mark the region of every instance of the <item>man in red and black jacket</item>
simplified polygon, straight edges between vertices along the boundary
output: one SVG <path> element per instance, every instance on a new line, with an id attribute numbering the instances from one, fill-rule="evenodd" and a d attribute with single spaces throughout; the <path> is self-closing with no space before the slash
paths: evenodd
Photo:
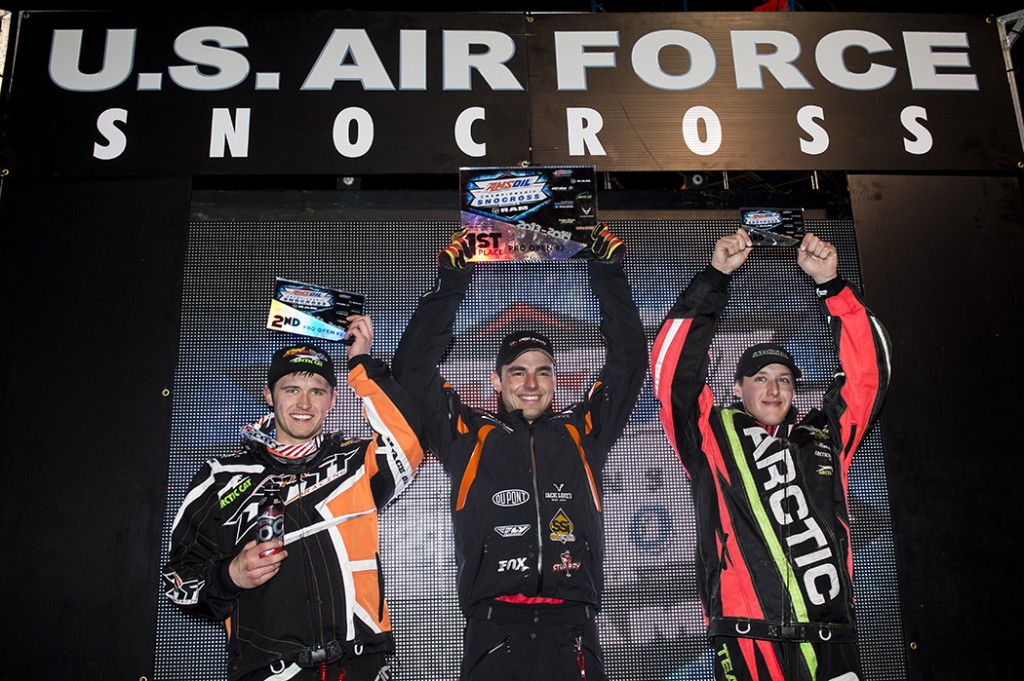
<path id="1" fill-rule="evenodd" d="M 577 402 L 564 409 L 552 408 L 556 377 L 555 351 L 550 339 L 530 329 L 507 334 L 498 349 L 490 384 L 500 394 L 496 413 L 463 404 L 458 394 L 437 369 L 452 339 L 454 318 L 471 282 L 474 264 L 466 262 L 468 245 L 461 231 L 440 254 L 436 287 L 423 295 L 395 353 L 395 376 L 408 393 L 418 399 L 430 444 L 452 481 L 451 498 L 460 605 L 467 619 L 460 679 L 464 681 L 566 681 L 573 678 L 600 681 L 606 677 L 594 618 L 600 605 L 604 537 L 602 519 L 601 472 L 636 403 L 647 365 L 647 347 L 642 325 L 621 261 L 624 245 L 603 224 L 593 231 L 592 258 L 587 264 L 589 282 L 599 304 L 607 359 L 596 381 Z"/>
<path id="2" fill-rule="evenodd" d="M 715 679 L 763 679 L 795 681 L 854 680 L 862 678 L 856 643 L 848 505 L 848 476 L 853 455 L 879 412 L 888 385 L 890 345 L 887 334 L 850 284 L 838 276 L 836 247 L 808 232 L 797 250 L 797 265 L 812 278 L 835 340 L 842 369 L 824 394 L 822 405 L 799 420 L 793 405 L 795 382 L 802 374 L 788 350 L 768 342 L 747 348 L 737 365 L 733 394 L 739 401 L 727 407 L 717 406 L 707 380 L 710 347 L 720 313 L 727 304 L 730 275 L 748 259 L 753 243 L 742 229 L 717 241 L 709 266 L 696 275 L 663 322 L 652 351 L 652 370 L 663 426 L 692 483 L 698 523 L 697 579 L 714 652 Z"/>

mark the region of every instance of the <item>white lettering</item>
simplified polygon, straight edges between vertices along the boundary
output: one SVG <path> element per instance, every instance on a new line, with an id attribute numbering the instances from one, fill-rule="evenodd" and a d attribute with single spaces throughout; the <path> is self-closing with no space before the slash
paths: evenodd
<path id="1" fill-rule="evenodd" d="M 900 120 L 908 132 L 915 137 L 911 138 L 904 137 L 904 148 L 909 153 L 919 155 L 927 153 L 932 149 L 933 139 L 930 132 L 920 121 L 927 121 L 927 109 L 917 106 L 907 106 L 901 112 Z"/>
<path id="2" fill-rule="evenodd" d="M 443 33 L 443 77 L 445 90 L 472 90 L 472 71 L 476 70 L 484 79 L 493 91 L 518 91 L 524 89 L 509 69 L 507 63 L 515 54 L 515 43 L 509 35 L 494 31 L 462 31 L 450 30 Z M 473 52 L 470 47 L 478 44 L 487 48 L 482 52 Z"/>
<path id="3" fill-rule="evenodd" d="M 481 157 L 486 155 L 486 143 L 480 143 L 475 141 L 472 135 L 472 126 L 475 121 L 485 119 L 485 109 L 481 107 L 471 107 L 461 112 L 457 119 L 455 126 L 455 141 L 460 150 L 467 155 L 473 157 Z"/>
<path id="4" fill-rule="evenodd" d="M 557 89 L 561 91 L 587 90 L 587 79 L 586 68 L 591 67 L 615 68 L 616 64 L 616 56 L 614 52 L 587 52 L 586 47 L 619 47 L 619 35 L 617 31 L 588 31 L 568 32 L 556 31 L 554 35 Z"/>
<path id="5" fill-rule="evenodd" d="M 82 73 L 79 69 L 83 34 L 82 29 L 66 30 L 54 30 L 49 63 L 49 73 L 52 83 L 65 90 L 81 92 L 98 92 L 113 89 L 127 80 L 133 68 L 134 50 L 136 29 L 107 29 L 101 70 L 91 74 Z"/>
<path id="6" fill-rule="evenodd" d="M 791 534 L 786 538 L 787 544 L 792 547 L 807 541 L 813 541 L 815 548 L 824 550 L 813 552 L 804 556 L 796 558 L 795 562 L 799 567 L 822 560 L 831 556 L 831 552 L 827 545 L 827 538 L 814 517 L 809 516 L 803 520 L 808 528 L 804 531 Z"/>
<path id="7" fill-rule="evenodd" d="M 790 482 L 796 478 L 796 472 L 789 449 L 784 448 L 778 450 L 771 455 L 757 461 L 756 465 L 758 469 L 768 469 L 769 477 L 763 486 L 766 491 Z M 760 446 L 757 451 L 764 450 Z M 754 453 L 755 459 L 757 458 L 757 452 Z"/>
<path id="8" fill-rule="evenodd" d="M 300 89 L 304 90 L 331 90 L 336 81 L 360 81 L 364 90 L 373 91 L 390 91 L 395 89 L 391 80 L 365 29 L 339 29 L 335 28 Z"/>
<path id="9" fill-rule="evenodd" d="M 169 67 L 168 72 L 171 80 L 184 89 L 199 91 L 215 91 L 233 88 L 245 80 L 249 72 L 249 64 L 247 58 L 229 48 L 248 48 L 247 38 L 240 31 L 225 27 L 207 26 L 188 30 L 179 35 L 174 42 L 174 53 L 193 64 L 186 66 L 182 65 Z M 200 70 L 199 65 L 214 69 L 217 73 L 207 74 Z"/>
<path id="10" fill-rule="evenodd" d="M 800 487 L 793 485 L 789 485 L 773 493 L 769 498 L 769 505 L 773 513 L 775 520 L 780 524 L 790 524 L 795 520 L 807 517 L 808 513 L 808 509 L 803 491 Z M 793 499 L 796 504 L 796 509 L 797 513 L 795 517 L 783 508 L 783 503 L 787 497 Z"/>
<path id="11" fill-rule="evenodd" d="M 825 152 L 829 146 L 829 136 L 826 130 L 815 122 L 818 120 L 824 120 L 824 113 L 822 107 L 815 105 L 805 105 L 798 111 L 797 120 L 799 126 L 810 135 L 810 139 L 800 138 L 800 149 L 804 154 L 815 155 Z"/>
<path id="12" fill-rule="evenodd" d="M 682 122 L 682 135 L 689 150 L 698 155 L 709 156 L 717 152 L 721 145 L 723 136 L 720 120 L 712 109 L 704 106 L 696 106 L 690 108 L 684 115 Z M 703 123 L 705 134 L 702 140 L 700 129 L 700 123 Z"/>
<path id="13" fill-rule="evenodd" d="M 408 90 L 423 91 L 427 90 L 426 54 L 427 46 L 427 32 L 423 30 L 401 30 L 400 35 L 400 55 L 399 88 L 404 91 Z"/>
<path id="14" fill-rule="evenodd" d="M 340 154 L 348 158 L 357 158 L 366 154 L 372 146 L 375 132 L 373 119 L 365 109 L 358 107 L 348 107 L 340 112 L 335 119 L 333 129 L 333 140 L 335 148 Z"/>
<path id="15" fill-rule="evenodd" d="M 111 160 L 120 156 L 126 150 L 127 140 L 125 133 L 114 123 L 126 123 L 128 113 L 126 109 L 120 108 L 110 108 L 101 113 L 97 120 L 97 129 L 106 139 L 107 143 L 104 145 L 98 142 L 93 145 L 93 157 L 101 160 Z"/>
<path id="16" fill-rule="evenodd" d="M 597 136 L 603 127 L 603 118 L 599 112 L 590 108 L 582 108 L 571 107 L 566 109 L 569 156 L 581 156 L 586 154 L 604 156 L 606 153 Z"/>
<path id="17" fill-rule="evenodd" d="M 979 89 L 977 77 L 974 73 L 937 73 L 937 67 L 970 68 L 970 60 L 967 52 L 955 52 L 947 50 L 936 52 L 932 48 L 967 48 L 969 46 L 966 33 L 904 32 L 904 41 L 912 86 L 914 90 L 952 90 L 975 91 Z"/>
<path id="18" fill-rule="evenodd" d="M 812 603 L 816 605 L 822 605 L 828 600 L 832 600 L 839 594 L 840 586 L 840 580 L 835 566 L 831 564 L 822 564 L 812 568 L 805 573 L 803 579 L 806 591 Z M 822 577 L 828 579 L 828 587 L 827 598 L 817 587 L 816 581 Z"/>
<path id="19" fill-rule="evenodd" d="M 670 90 L 684 90 L 698 88 L 708 83 L 714 75 L 716 68 L 716 56 L 713 48 L 708 40 L 692 32 L 677 30 L 662 30 L 643 35 L 635 44 L 632 51 L 632 63 L 634 71 L 644 82 L 653 87 Z M 688 56 L 689 67 L 687 71 L 677 74 L 666 73 L 661 64 L 661 53 L 664 48 L 670 46 L 681 47 Z"/>
<path id="20" fill-rule="evenodd" d="M 225 146 L 229 147 L 233 157 L 247 157 L 250 127 L 250 116 L 251 110 L 247 108 L 236 109 L 236 118 L 232 121 L 230 109 L 225 108 L 214 108 L 212 114 L 209 154 L 209 158 L 223 158 L 225 154 Z"/>
<path id="21" fill-rule="evenodd" d="M 812 85 L 793 63 L 800 56 L 801 48 L 799 40 L 791 34 L 780 31 L 730 31 L 733 52 L 736 84 L 738 89 L 764 89 L 762 70 L 767 70 L 784 89 L 811 89 Z M 768 44 L 775 49 L 770 52 L 759 52 L 759 46 Z"/>
<path id="22" fill-rule="evenodd" d="M 833 84 L 844 89 L 864 91 L 882 89 L 891 83 L 896 74 L 896 68 L 872 64 L 865 73 L 853 73 L 847 68 L 844 57 L 846 50 L 851 47 L 863 48 L 868 54 L 874 54 L 892 51 L 892 47 L 881 37 L 868 31 L 854 30 L 844 30 L 825 35 L 816 46 L 815 57 L 820 73 Z"/>

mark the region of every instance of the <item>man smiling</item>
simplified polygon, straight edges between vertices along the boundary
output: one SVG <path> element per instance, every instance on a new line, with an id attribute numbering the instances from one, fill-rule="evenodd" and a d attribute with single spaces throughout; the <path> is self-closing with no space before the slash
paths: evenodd
<path id="1" fill-rule="evenodd" d="M 438 366 L 452 338 L 454 318 L 471 281 L 473 265 L 466 262 L 468 246 L 464 233 L 457 232 L 450 245 L 440 252 L 437 286 L 422 297 L 397 349 L 394 362 L 396 377 L 407 391 L 419 399 L 430 444 L 452 481 L 451 504 L 458 572 L 459 602 L 467 619 L 460 678 L 464 681 L 565 681 L 569 679 L 605 680 L 595 618 L 601 600 L 603 547 L 601 471 L 636 402 L 644 375 L 648 346 L 621 262 L 623 243 L 602 225 L 595 229 L 587 276 L 600 306 L 607 361 L 595 382 L 578 402 L 564 409 L 553 409 L 557 370 L 552 340 L 533 330 L 512 332 L 501 341 L 490 382 L 499 397 L 497 413 L 463 405 L 457 392 L 440 375 Z"/>
<path id="2" fill-rule="evenodd" d="M 753 241 L 742 229 L 717 241 L 709 266 L 696 275 L 665 318 L 652 350 L 652 372 L 664 429 L 692 483 L 698 530 L 697 581 L 714 653 L 714 674 L 717 681 L 856 681 L 862 677 L 855 636 L 848 503 L 848 475 L 853 456 L 881 408 L 889 380 L 889 343 L 886 333 L 850 285 L 838 276 L 835 246 L 808 232 L 796 252 L 796 263 L 815 282 L 815 290 L 829 319 L 842 369 L 825 393 L 821 407 L 799 420 L 792 402 L 801 370 L 784 346 L 765 342 L 748 348 L 737 362 L 733 394 L 740 402 L 719 407 L 707 383 L 710 347 L 719 317 L 727 302 L 731 274 L 749 258 Z"/>
<path id="3" fill-rule="evenodd" d="M 169 560 L 163 571 L 167 598 L 187 612 L 226 623 L 229 681 L 348 679 L 352 681 L 378 681 L 389 678 L 388 656 L 394 647 L 380 573 L 377 513 L 410 483 L 423 455 L 413 410 L 385 364 L 369 355 L 374 330 L 368 316 L 349 316 L 349 386 L 362 400 L 366 416 L 376 435 L 370 440 L 350 439 L 339 433 L 324 433 L 325 420 L 335 403 L 337 379 L 332 359 L 323 349 L 305 343 L 280 349 L 272 356 L 263 395 L 271 413 L 242 429 L 243 444 L 237 455 L 209 460 L 198 471 L 173 524 Z M 285 540 L 257 541 L 257 516 L 263 500 L 276 495 L 283 503 Z"/>

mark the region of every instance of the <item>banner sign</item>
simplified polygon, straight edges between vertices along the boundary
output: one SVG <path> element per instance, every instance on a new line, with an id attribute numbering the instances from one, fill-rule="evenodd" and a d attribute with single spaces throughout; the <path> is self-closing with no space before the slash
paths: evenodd
<path id="1" fill-rule="evenodd" d="M 458 168 L 527 165 L 594 166 L 597 171 L 821 170 L 872 171 L 1015 171 L 1023 155 L 997 24 L 973 15 L 867 13 L 600 13 L 586 14 L 339 12 L 179 12 L 161 16 L 98 11 L 31 11 L 19 15 L 10 83 L 10 130 L 4 151 L 4 170 L 25 176 L 324 174 L 454 173 Z"/>
<path id="2" fill-rule="evenodd" d="M 472 252 L 469 261 L 520 260 L 562 260 L 586 255 L 591 233 L 597 223 L 596 179 L 594 166 L 566 167 L 531 166 L 524 168 L 460 168 L 461 208 L 461 224 L 466 230 Z"/>

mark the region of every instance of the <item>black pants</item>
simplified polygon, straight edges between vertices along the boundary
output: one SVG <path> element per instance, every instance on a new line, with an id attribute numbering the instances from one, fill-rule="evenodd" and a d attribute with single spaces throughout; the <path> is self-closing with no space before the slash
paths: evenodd
<path id="1" fill-rule="evenodd" d="M 464 648 L 460 680 L 466 681 L 606 681 L 603 656 L 598 640 L 594 606 L 574 605 L 568 606 L 554 605 L 528 606 L 493 602 L 476 607 L 468 619 L 464 633 Z"/>
<path id="2" fill-rule="evenodd" d="M 717 636 L 711 639 L 714 653 L 714 678 L 718 681 L 854 681 L 863 681 L 856 642 L 824 643 L 820 642 L 775 641 Z"/>

